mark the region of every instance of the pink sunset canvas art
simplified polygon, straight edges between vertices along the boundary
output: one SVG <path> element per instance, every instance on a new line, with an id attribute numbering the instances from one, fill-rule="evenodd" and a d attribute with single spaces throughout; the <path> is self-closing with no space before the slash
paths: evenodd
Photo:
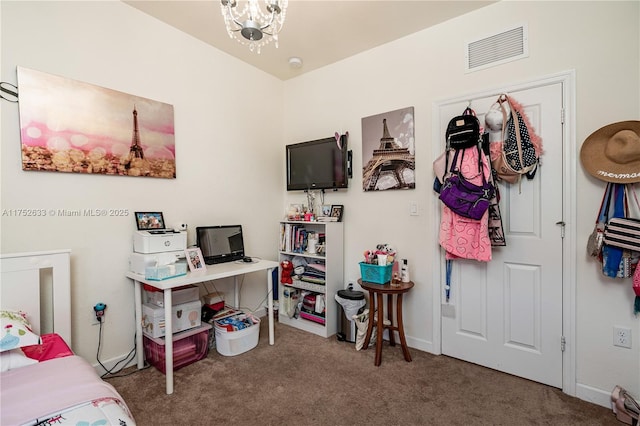
<path id="1" fill-rule="evenodd" d="M 19 107 L 23 170 L 30 170 L 166 178 L 176 178 L 173 106 L 168 104 L 85 83 L 29 69 L 18 67 Z"/>

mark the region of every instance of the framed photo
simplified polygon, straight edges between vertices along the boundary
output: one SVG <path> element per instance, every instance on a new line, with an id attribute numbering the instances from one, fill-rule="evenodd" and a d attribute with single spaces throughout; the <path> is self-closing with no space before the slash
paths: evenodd
<path id="1" fill-rule="evenodd" d="M 343 209 L 343 205 L 331 205 L 330 216 L 334 218 L 337 218 L 337 221 L 340 222 L 342 221 Z"/>
<path id="2" fill-rule="evenodd" d="M 137 229 L 140 230 L 165 229 L 165 224 L 162 212 L 135 212 L 135 217 L 137 225 Z"/>
<path id="3" fill-rule="evenodd" d="M 415 189 L 415 164 L 414 107 L 410 106 L 393 111 L 362 118 L 362 149 L 363 191 L 376 191 L 400 189 Z"/>
<path id="4" fill-rule="evenodd" d="M 193 248 L 189 248 L 185 249 L 185 255 L 188 266 L 190 271 L 202 270 L 206 269 L 206 265 L 201 251 L 199 247 L 195 247 Z"/>
<path id="5" fill-rule="evenodd" d="M 324 216 L 329 217 L 331 213 L 331 205 L 323 205 L 321 206 L 321 210 L 322 216 Z"/>

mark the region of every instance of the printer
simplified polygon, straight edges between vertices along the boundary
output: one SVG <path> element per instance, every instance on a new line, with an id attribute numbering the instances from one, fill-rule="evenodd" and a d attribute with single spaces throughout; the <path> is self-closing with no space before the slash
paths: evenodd
<path id="1" fill-rule="evenodd" d="M 139 230 L 134 232 L 133 237 L 133 244 L 134 252 L 146 254 L 180 251 L 185 251 L 187 244 L 187 235 L 186 231 L 161 230 Z"/>
<path id="2" fill-rule="evenodd" d="M 179 260 L 185 258 L 185 251 L 187 244 L 187 231 L 159 230 L 140 230 L 134 231 L 133 238 L 133 252 L 130 256 L 129 261 L 129 270 L 138 274 L 145 275 L 147 268 L 174 264 Z"/>

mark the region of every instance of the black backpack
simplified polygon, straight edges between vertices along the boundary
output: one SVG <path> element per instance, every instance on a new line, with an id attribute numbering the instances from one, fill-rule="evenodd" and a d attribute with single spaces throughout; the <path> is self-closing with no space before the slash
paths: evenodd
<path id="1" fill-rule="evenodd" d="M 449 122 L 445 134 L 447 146 L 448 149 L 462 149 L 471 147 L 479 143 L 481 139 L 480 134 L 480 122 L 468 107 L 463 114 L 452 118 Z"/>

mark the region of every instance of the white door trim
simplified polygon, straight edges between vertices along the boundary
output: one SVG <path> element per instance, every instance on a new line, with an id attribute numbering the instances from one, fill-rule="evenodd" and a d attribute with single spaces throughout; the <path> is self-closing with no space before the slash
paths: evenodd
<path id="1" fill-rule="evenodd" d="M 575 121 L 575 70 L 569 70 L 538 79 L 468 94 L 462 96 L 434 101 L 432 105 L 432 141 L 441 141 L 440 116 L 440 108 L 445 105 L 463 102 L 468 100 L 555 84 L 562 83 L 564 116 L 563 123 L 563 136 L 564 140 L 563 155 L 563 207 L 565 226 L 565 235 L 563 245 L 563 299 L 562 303 L 563 315 L 563 334 L 566 343 L 562 362 L 563 370 L 562 389 L 565 394 L 576 396 L 576 277 L 577 253 L 575 229 L 577 216 L 576 207 L 576 174 L 577 166 Z M 433 353 L 442 354 L 440 281 L 442 276 L 441 256 L 433 255 L 432 289 L 433 311 Z M 437 236 L 439 232 L 441 209 L 439 202 L 434 202 L 434 216 L 433 233 Z M 442 146 L 439 142 L 432 146 L 434 160 L 441 154 Z M 434 254 L 439 252 L 438 238 L 434 238 Z"/>

